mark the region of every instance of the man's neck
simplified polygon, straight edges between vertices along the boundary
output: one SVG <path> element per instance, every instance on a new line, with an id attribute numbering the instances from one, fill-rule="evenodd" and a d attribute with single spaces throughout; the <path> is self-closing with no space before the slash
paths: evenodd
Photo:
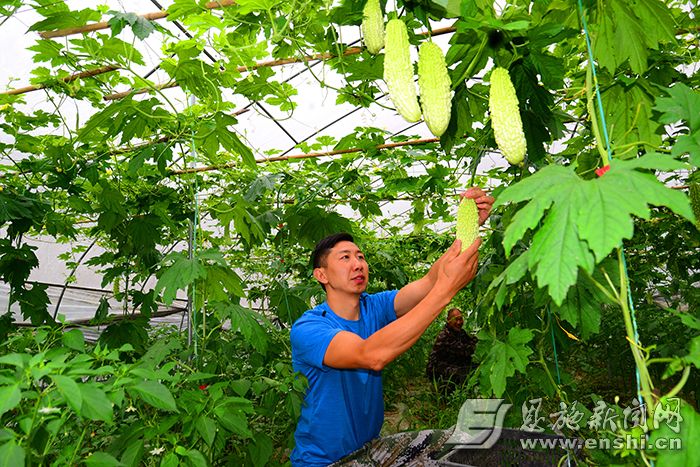
<path id="1" fill-rule="evenodd" d="M 353 321 L 359 319 L 360 313 L 360 304 L 359 300 L 360 296 L 359 294 L 342 294 L 331 291 L 327 295 L 327 301 L 328 305 L 334 313 L 344 319 Z"/>

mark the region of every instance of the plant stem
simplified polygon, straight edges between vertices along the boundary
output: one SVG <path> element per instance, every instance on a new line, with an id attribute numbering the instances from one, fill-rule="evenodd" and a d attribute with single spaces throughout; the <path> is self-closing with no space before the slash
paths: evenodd
<path id="1" fill-rule="evenodd" d="M 628 286 L 622 255 L 622 247 L 618 248 L 618 259 L 620 271 L 620 278 L 619 303 L 621 307 L 625 324 L 626 333 L 639 375 L 640 395 L 647 407 L 647 411 L 650 417 L 652 416 L 654 404 L 653 389 L 653 384 L 646 365 L 646 360 L 637 341 L 632 321 L 629 303 Z"/>
<path id="2" fill-rule="evenodd" d="M 591 120 L 591 127 L 595 140 L 596 146 L 601 157 L 602 163 L 603 166 L 607 164 L 608 154 L 602 143 L 600 136 L 600 129 L 598 125 L 595 108 L 593 102 L 593 91 L 592 64 L 589 63 L 586 74 L 587 109 Z"/>
<path id="3" fill-rule="evenodd" d="M 82 441 L 87 430 L 87 424 L 83 429 L 81 434 L 76 445 L 70 460 L 67 465 L 75 465 L 73 461 L 78 451 L 82 445 Z"/>
<path id="4" fill-rule="evenodd" d="M 468 67 L 462 75 L 459 80 L 455 81 L 455 84 L 452 85 L 452 90 L 453 90 L 468 77 L 472 74 L 476 65 L 480 59 L 483 51 L 488 41 L 488 37 L 489 36 L 485 35 L 482 41 L 476 54 L 470 63 Z"/>
<path id="5" fill-rule="evenodd" d="M 684 370 L 680 380 L 664 397 L 667 398 L 671 398 L 677 395 L 682 389 L 686 383 L 688 379 L 690 373 L 691 367 L 687 365 Z"/>

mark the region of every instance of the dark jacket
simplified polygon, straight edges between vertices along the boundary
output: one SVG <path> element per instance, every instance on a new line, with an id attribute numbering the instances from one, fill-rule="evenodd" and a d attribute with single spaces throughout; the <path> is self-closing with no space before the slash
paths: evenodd
<path id="1" fill-rule="evenodd" d="M 474 366 L 472 361 L 472 357 L 478 340 L 475 337 L 468 334 L 462 329 L 457 330 L 446 324 L 437 337 L 429 357 L 426 373 L 428 378 L 439 380 L 439 382 L 450 382 L 456 385 L 460 385 L 466 380 Z"/>

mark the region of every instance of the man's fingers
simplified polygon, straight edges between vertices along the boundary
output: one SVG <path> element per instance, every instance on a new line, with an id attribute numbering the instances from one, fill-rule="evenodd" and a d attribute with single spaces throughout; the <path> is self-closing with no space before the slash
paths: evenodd
<path id="1" fill-rule="evenodd" d="M 478 252 L 478 249 L 481 244 L 481 240 L 478 236 L 475 240 L 462 254 L 470 257 L 471 256 Z"/>
<path id="2" fill-rule="evenodd" d="M 471 187 L 466 190 L 460 194 L 461 197 L 465 197 L 475 199 L 475 200 L 484 196 L 485 196 L 485 192 L 479 188 L 477 187 Z"/>
<path id="3" fill-rule="evenodd" d="M 475 203 L 480 207 L 492 206 L 495 202 L 495 198 L 492 197 L 487 195 L 483 195 L 478 198 L 475 198 Z"/>

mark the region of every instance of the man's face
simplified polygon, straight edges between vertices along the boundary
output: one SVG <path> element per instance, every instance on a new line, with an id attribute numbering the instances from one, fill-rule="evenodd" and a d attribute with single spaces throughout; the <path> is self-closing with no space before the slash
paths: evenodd
<path id="1" fill-rule="evenodd" d="M 330 251 L 320 267 L 314 270 L 314 274 L 317 279 L 326 286 L 326 290 L 332 289 L 339 291 L 360 294 L 366 290 L 368 279 L 368 267 L 364 255 L 358 247 L 353 242 L 347 241 L 341 241 L 334 246 Z"/>
<path id="2" fill-rule="evenodd" d="M 463 324 L 463 319 L 461 313 L 462 312 L 454 311 L 449 314 L 448 319 L 448 325 L 452 328 L 456 330 L 458 330 L 462 328 Z"/>

